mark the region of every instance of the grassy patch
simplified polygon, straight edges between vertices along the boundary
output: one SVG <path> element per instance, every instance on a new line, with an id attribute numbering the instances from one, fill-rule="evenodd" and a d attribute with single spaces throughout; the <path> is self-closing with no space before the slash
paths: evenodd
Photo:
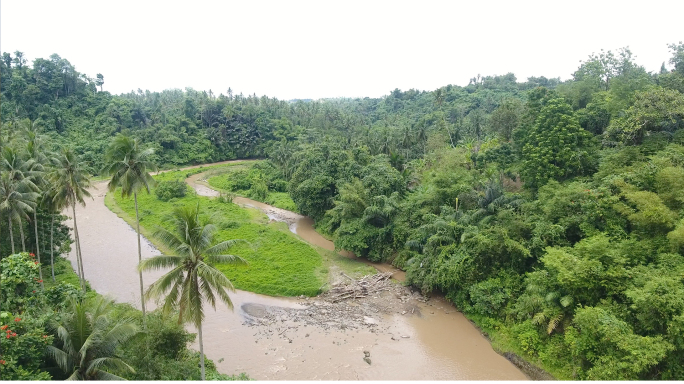
<path id="1" fill-rule="evenodd" d="M 359 278 L 367 275 L 371 275 L 377 273 L 377 270 L 373 267 L 364 263 L 341 255 L 335 252 L 316 246 L 314 247 L 322 257 L 322 268 L 319 275 L 320 279 L 325 280 L 327 279 L 328 283 L 334 282 L 336 277 L 331 274 L 342 272 L 353 278 Z M 328 285 L 325 290 L 330 287 L 330 283 Z"/>
<path id="2" fill-rule="evenodd" d="M 540 350 L 534 351 L 526 350 L 521 344 L 515 330 L 511 325 L 482 315 L 469 313 L 464 313 L 465 316 L 479 327 L 482 331 L 486 333 L 494 350 L 500 353 L 511 352 L 516 354 L 526 361 L 546 371 L 558 380 L 576 380 L 572 375 L 572 370 L 566 348 L 562 347 L 560 341 L 563 335 L 555 335 L 556 342 L 549 342 L 539 346 Z"/>
<path id="3" fill-rule="evenodd" d="M 257 198 L 253 195 L 249 193 L 249 189 L 236 188 L 234 183 L 230 178 L 241 177 L 248 177 L 248 172 L 236 172 L 248 170 L 256 163 L 240 163 L 238 167 L 224 168 L 225 169 L 217 168 L 212 172 L 208 173 L 207 178 L 207 182 L 212 188 L 221 192 L 232 192 L 237 195 L 253 199 L 273 206 L 279 208 L 295 212 L 297 212 L 297 206 L 291 198 L 289 194 L 285 192 L 281 192 L 269 189 L 265 198 Z"/>
<path id="4" fill-rule="evenodd" d="M 51 269 L 49 257 L 41 264 L 44 283 L 46 288 L 52 287 L 61 283 L 67 283 L 72 285 L 75 287 L 80 287 L 80 284 L 78 276 L 72 266 L 70 261 L 60 256 L 55 256 L 54 259 L 55 278 L 56 282 L 53 283 L 51 275 Z"/>
<path id="5" fill-rule="evenodd" d="M 310 246 L 284 229 L 282 223 L 267 224 L 269 220 L 266 215 L 257 210 L 244 208 L 232 203 L 222 203 L 217 200 L 198 196 L 189 187 L 188 194 L 182 198 L 172 199 L 167 202 L 157 200 L 153 193 L 143 193 L 138 196 L 141 232 L 157 246 L 159 245 L 151 235 L 158 226 L 171 229 L 168 217 L 176 206 L 193 205 L 199 203 L 201 209 L 219 229 L 215 240 L 242 239 L 247 240 L 250 244 L 239 244 L 229 251 L 246 259 L 249 266 L 216 265 L 233 283 L 236 288 L 269 295 L 278 296 L 317 295 L 325 280 L 321 255 Z M 135 225 L 135 210 L 133 198 L 122 198 L 119 191 L 107 194 L 105 202 L 110 209 L 129 223 Z M 197 173 L 206 171 L 207 167 L 183 171 L 166 172 L 154 177 L 158 180 L 171 180 L 188 177 L 187 173 L 193 170 Z M 169 250 L 160 249 L 163 253 Z"/>

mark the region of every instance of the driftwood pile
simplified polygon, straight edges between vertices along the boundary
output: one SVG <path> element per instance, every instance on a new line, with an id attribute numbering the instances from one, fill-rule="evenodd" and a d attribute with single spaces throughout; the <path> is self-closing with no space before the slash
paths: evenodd
<path id="1" fill-rule="evenodd" d="M 325 294 L 327 300 L 334 303 L 350 299 L 354 299 L 363 298 L 369 295 L 382 291 L 389 290 L 390 286 L 390 278 L 393 272 L 386 272 L 373 275 L 368 275 L 356 280 L 344 275 L 353 281 L 349 283 L 340 283 L 333 285 L 331 289 Z"/>

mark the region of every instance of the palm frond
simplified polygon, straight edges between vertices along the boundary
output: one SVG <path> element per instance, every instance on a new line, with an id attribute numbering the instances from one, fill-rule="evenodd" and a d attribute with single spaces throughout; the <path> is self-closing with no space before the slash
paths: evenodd
<path id="1" fill-rule="evenodd" d="M 187 243 L 180 238 L 172 232 L 163 228 L 159 228 L 154 232 L 153 236 L 157 239 L 166 247 L 172 250 L 172 252 L 178 255 L 182 256 L 186 256 L 191 254 L 190 248 Z"/>
<path id="2" fill-rule="evenodd" d="M 63 371 L 68 372 L 72 370 L 73 365 L 73 361 L 70 355 L 64 351 L 57 348 L 51 345 L 48 345 L 46 351 L 47 355 L 52 358 Z"/>
<path id="3" fill-rule="evenodd" d="M 102 370 L 97 370 L 93 376 L 95 378 L 98 380 L 122 381 L 125 380 L 124 378 Z"/>
<path id="4" fill-rule="evenodd" d="M 144 259 L 138 265 L 138 271 L 144 271 L 164 269 L 169 268 L 176 267 L 182 264 L 183 258 L 179 256 L 167 255 L 159 255 Z"/>
<path id="5" fill-rule="evenodd" d="M 206 260 L 211 263 L 220 263 L 238 265 L 246 265 L 249 263 L 241 257 L 234 255 L 229 255 L 225 254 L 223 255 L 213 255 L 207 256 Z"/>
<path id="6" fill-rule="evenodd" d="M 563 314 L 559 314 L 550 320 L 548 325 L 547 328 L 547 334 L 549 334 L 549 335 L 555 330 L 562 319 L 563 318 Z"/>
<path id="7" fill-rule="evenodd" d="M 237 245 L 242 243 L 246 244 L 250 244 L 249 242 L 243 239 L 233 239 L 231 240 L 227 240 L 217 244 L 209 247 L 205 249 L 203 253 L 208 256 L 219 255 L 225 251 Z"/>
<path id="8" fill-rule="evenodd" d="M 81 376 L 79 370 L 75 370 L 66 380 L 67 381 L 73 381 L 80 380 L 84 380 L 84 378 L 81 378 Z"/>
<path id="9" fill-rule="evenodd" d="M 147 299 L 160 297 L 172 287 L 178 284 L 182 279 L 184 270 L 182 266 L 179 266 L 163 275 L 160 279 L 151 284 L 146 291 L 145 296 Z"/>
<path id="10" fill-rule="evenodd" d="M 112 368 L 117 370 L 128 371 L 135 374 L 135 370 L 128 364 L 118 358 L 110 357 L 104 357 L 102 358 L 97 358 L 92 360 L 88 366 L 86 372 L 86 376 L 90 376 L 95 375 L 97 371 L 104 372 L 100 368 Z M 121 378 L 114 380 L 122 380 Z"/>

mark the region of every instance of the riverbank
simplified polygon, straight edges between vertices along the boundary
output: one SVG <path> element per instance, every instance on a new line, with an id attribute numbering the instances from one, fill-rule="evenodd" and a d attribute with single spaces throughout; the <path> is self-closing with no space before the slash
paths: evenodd
<path id="1" fill-rule="evenodd" d="M 493 349 L 512 363 L 533 380 L 553 380 L 554 378 L 551 374 L 538 366 L 540 362 L 531 363 L 529 357 L 523 358 L 526 354 L 517 348 L 515 343 L 510 342 L 508 334 L 500 326 L 478 321 L 477 317 L 471 317 L 463 314 L 481 333 L 491 344 Z M 313 220 L 299 214 L 271 206 L 262 202 L 238 196 L 233 200 L 237 203 L 247 207 L 256 208 L 267 214 L 270 219 L 287 223 L 290 231 L 296 234 L 309 243 L 317 245 L 331 251 L 336 251 L 333 242 L 320 234 L 315 230 Z M 208 182 L 209 177 L 216 172 L 206 171 L 189 176 L 185 181 L 200 195 L 210 197 L 217 197 L 221 192 L 215 190 Z M 406 277 L 404 272 L 387 263 L 373 263 L 365 259 L 359 258 L 347 251 L 340 251 L 339 254 L 348 258 L 375 268 L 378 272 L 392 272 L 392 278 L 404 283 Z M 402 303 L 398 303 L 396 312 L 404 315 L 406 311 L 402 310 Z M 438 298 L 443 301 L 445 306 L 454 306 L 443 298 Z"/>
<path id="2" fill-rule="evenodd" d="M 252 378 L 264 380 L 313 380 L 317 379 L 410 380 L 442 379 L 525 380 L 525 375 L 506 359 L 494 352 L 489 343 L 470 322 L 447 302 L 433 299 L 423 303 L 421 296 L 398 284 L 392 284 L 394 288 L 408 292 L 398 296 L 387 290 L 366 299 L 331 305 L 320 297 L 305 299 L 266 296 L 240 290 L 230 295 L 235 307 L 234 313 L 219 305 L 215 311 L 208 310 L 203 328 L 206 355 L 216 363 L 219 372 L 229 374 L 247 372 Z M 98 291 L 105 291 L 135 306 L 139 301 L 135 294 L 139 289 L 137 279 L 137 248 L 135 230 L 105 207 L 103 189 L 92 191 L 97 200 L 78 210 L 80 227 L 86 273 L 91 275 Z M 143 240 L 143 258 L 158 253 L 151 244 Z M 333 281 L 347 279 L 337 271 L 331 267 L 327 273 Z M 264 225 L 278 226 L 290 236 L 288 227 L 282 223 L 272 223 Z M 146 272 L 144 279 L 146 286 L 156 278 Z M 341 260 L 368 268 L 342 256 L 337 256 Z M 371 365 L 364 360 L 365 351 L 370 353 Z M 367 324 L 364 317 L 372 318 L 376 325 Z M 382 306 L 396 309 L 392 311 L 383 311 Z"/>

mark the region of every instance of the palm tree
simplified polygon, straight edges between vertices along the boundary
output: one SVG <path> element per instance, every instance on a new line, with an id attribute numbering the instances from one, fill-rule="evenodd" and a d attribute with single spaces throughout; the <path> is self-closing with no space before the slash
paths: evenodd
<path id="1" fill-rule="evenodd" d="M 43 197 L 41 201 L 41 208 L 49 212 L 50 218 L 50 257 L 51 273 L 53 282 L 55 282 L 54 259 L 54 227 L 55 215 L 59 215 L 59 209 L 57 205 L 54 200 L 54 189 L 47 189 L 44 193 Z"/>
<path id="2" fill-rule="evenodd" d="M 29 123 L 29 124 L 26 128 L 27 144 L 26 142 L 26 153 L 29 161 L 31 173 L 31 177 L 37 187 L 44 189 L 43 187 L 47 184 L 44 175 L 44 165 L 49 164 L 50 160 L 42 150 L 42 141 L 37 132 L 38 129 L 36 123 Z M 38 231 L 37 209 L 33 209 L 33 219 L 36 247 L 36 254 L 38 262 L 41 263 L 40 249 Z M 42 268 L 38 270 L 40 273 L 41 287 L 44 288 L 42 272 Z"/>
<path id="3" fill-rule="evenodd" d="M 108 185 L 109 191 L 113 192 L 117 187 L 121 187 L 122 197 L 129 197 L 133 194 L 135 203 L 136 215 L 136 223 L 139 263 L 142 259 L 141 254 L 141 245 L 137 193 L 144 188 L 149 195 L 151 185 L 154 185 L 154 180 L 149 173 L 150 170 L 156 170 L 156 167 L 149 159 L 155 151 L 151 148 L 142 150 L 135 139 L 119 134 L 112 142 L 106 154 L 106 160 L 107 164 L 102 172 L 112 177 Z M 139 273 L 141 300 L 141 307 L 143 315 L 143 325 L 145 321 L 145 303 L 143 291 L 144 289 L 142 272 Z"/>
<path id="4" fill-rule="evenodd" d="M 81 280 L 82 290 L 86 289 L 79 235 L 77 225 L 75 206 L 77 202 L 85 206 L 84 197 L 91 197 L 87 189 L 90 185 L 90 181 L 81 167 L 76 155 L 71 149 L 65 148 L 57 158 L 55 168 L 50 175 L 50 180 L 52 187 L 53 202 L 60 208 L 71 206 L 73 215 L 74 225 L 74 236 L 76 244 L 76 253 L 78 269 L 78 273 Z"/>
<path id="5" fill-rule="evenodd" d="M 129 365 L 116 356 L 116 348 L 138 333 L 138 329 L 133 323 L 126 319 L 115 322 L 110 316 L 113 306 L 113 301 L 104 297 L 100 297 L 90 302 L 80 302 L 72 300 L 70 308 L 62 314 L 60 323 L 54 326 L 59 348 L 54 346 L 48 346 L 47 352 L 64 372 L 70 375 L 67 380 L 124 380 L 123 378 L 109 372 L 104 369 L 125 370 L 134 373 L 134 369 Z"/>
<path id="6" fill-rule="evenodd" d="M 32 212 L 36 205 L 36 201 L 39 195 L 34 191 L 38 189 L 29 176 L 32 173 L 26 169 L 30 162 L 22 162 L 15 150 L 9 147 L 4 147 L 0 159 L 0 168 L 2 171 L 0 175 L 0 212 L 7 215 L 8 220 L 12 253 L 15 253 L 14 239 L 12 227 L 15 222 L 19 225 L 21 236 L 22 246 L 22 250 L 25 251 L 22 219 L 28 219 L 28 212 Z"/>
<path id="7" fill-rule="evenodd" d="M 234 291 L 233 285 L 225 275 L 210 264 L 217 263 L 246 264 L 245 260 L 237 256 L 222 253 L 235 244 L 244 240 L 229 240 L 213 245 L 213 237 L 217 230 L 215 226 L 199 219 L 199 204 L 194 207 L 180 207 L 175 209 L 173 215 L 173 231 L 159 228 L 154 235 L 163 245 L 172 250 L 175 255 L 159 255 L 142 261 L 138 267 L 140 271 L 164 269 L 171 267 L 172 269 L 149 287 L 145 293 L 146 298 L 159 298 L 165 295 L 163 309 L 167 313 L 178 306 L 179 312 L 179 323 L 191 322 L 198 329 L 201 369 L 201 379 L 205 380 L 205 371 L 202 332 L 202 322 L 204 318 L 203 300 L 207 300 L 215 310 L 216 296 L 232 310 L 233 304 L 226 290 Z"/>

